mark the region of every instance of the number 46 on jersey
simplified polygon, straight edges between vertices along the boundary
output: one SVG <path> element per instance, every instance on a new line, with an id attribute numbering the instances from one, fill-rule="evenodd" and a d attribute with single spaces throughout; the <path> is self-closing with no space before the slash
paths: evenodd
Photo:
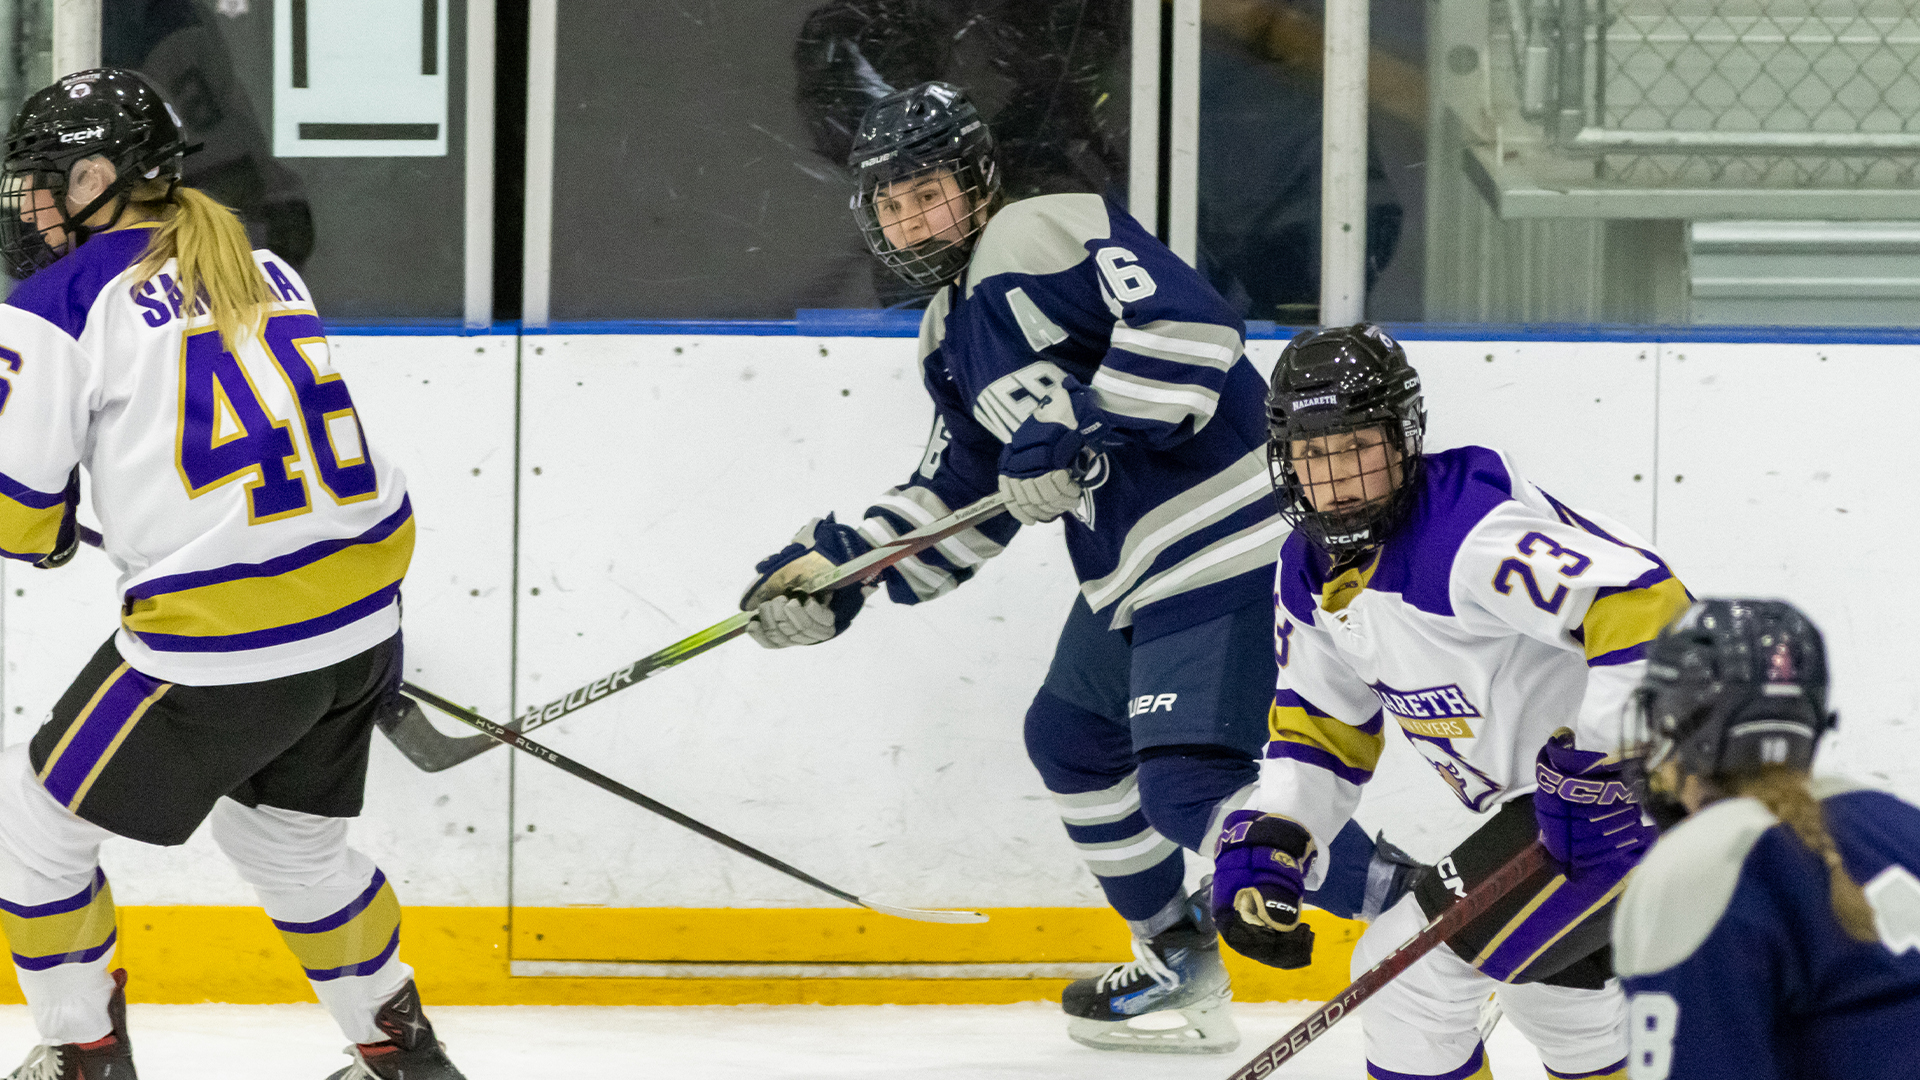
<path id="1" fill-rule="evenodd" d="M 268 317 L 258 337 L 284 386 L 259 387 L 213 327 L 191 331 L 185 339 L 181 360 L 177 466 L 189 495 L 195 498 L 236 480 L 245 484 L 250 525 L 297 516 L 311 510 L 313 495 L 302 472 L 315 478 L 335 504 L 346 504 L 376 497 L 375 469 L 366 452 L 364 436 L 346 384 L 338 374 L 321 375 L 327 347 L 323 326 L 312 312 L 282 312 Z M 281 415 L 300 414 L 298 441 L 290 420 L 275 419 L 275 404 Z M 303 459 L 313 467 L 298 468 Z"/>

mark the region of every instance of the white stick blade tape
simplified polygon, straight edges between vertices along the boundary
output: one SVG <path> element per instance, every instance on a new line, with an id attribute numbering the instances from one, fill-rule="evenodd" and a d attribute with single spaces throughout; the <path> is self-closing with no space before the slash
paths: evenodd
<path id="1" fill-rule="evenodd" d="M 909 920 L 949 924 L 982 923 L 987 922 L 989 917 L 983 913 L 971 911 L 909 908 L 895 906 L 871 900 L 861 899 L 862 906 L 882 914 Z"/>

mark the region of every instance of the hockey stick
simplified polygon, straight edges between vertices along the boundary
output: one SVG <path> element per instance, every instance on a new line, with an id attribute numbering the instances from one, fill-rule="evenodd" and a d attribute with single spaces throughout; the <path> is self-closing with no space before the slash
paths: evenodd
<path id="1" fill-rule="evenodd" d="M 529 732 L 746 633 L 755 613 L 741 612 L 540 706 L 532 706 L 503 728 L 510 731 Z M 823 571 L 797 586 L 796 592 L 817 595 L 851 585 L 869 585 L 889 567 L 987 521 L 1005 510 L 1007 495 L 995 493 L 877 547 L 857 558 Z M 448 736 L 436 729 L 416 707 L 392 713 L 381 721 L 382 730 L 413 763 L 424 771 L 436 772 L 461 763 L 495 746 L 497 741 L 484 735 Z M 407 681 L 401 687 L 408 694 L 471 724 L 483 718 Z"/>
<path id="2" fill-rule="evenodd" d="M 410 693 L 479 729 L 484 735 L 469 737 L 501 742 L 534 755 L 567 772 L 753 860 L 847 902 L 882 914 L 909 920 L 942 923 L 976 923 L 988 921 L 980 912 L 905 908 L 865 899 L 829 884 L 554 751 L 505 726 L 498 725 L 417 687 L 408 687 Z M 413 726 L 439 735 L 412 701 L 405 710 L 391 711 L 377 722 L 404 752 L 408 749 L 405 716 L 410 715 L 418 722 Z M 99 548 L 101 534 L 79 525 L 81 540 Z M 870 562 L 867 568 L 875 577 L 884 566 L 874 569 Z M 995 513 L 1005 501 L 995 496 Z M 841 574 L 841 584 L 854 575 Z"/>
<path id="3" fill-rule="evenodd" d="M 904 908 L 864 899 L 829 884 L 694 819 L 542 745 L 509 728 L 470 713 L 426 691 L 414 690 L 421 700 L 450 713 L 479 729 L 487 738 L 529 753 L 571 774 L 753 860 L 844 901 L 886 915 L 909 920 L 943 923 L 975 923 L 987 921 L 987 916 L 979 912 Z"/>
<path id="4" fill-rule="evenodd" d="M 1267 1077 L 1372 995 L 1447 938 L 1453 936 L 1548 863 L 1550 856 L 1537 840 L 1469 891 L 1467 895 L 1430 921 L 1417 935 L 1390 953 L 1332 999 L 1319 1007 L 1232 1076 L 1229 1080 L 1254 1080 Z"/>

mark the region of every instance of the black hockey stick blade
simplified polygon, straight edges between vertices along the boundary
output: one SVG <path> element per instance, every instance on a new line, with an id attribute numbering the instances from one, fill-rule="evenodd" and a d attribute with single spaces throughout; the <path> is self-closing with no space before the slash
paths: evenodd
<path id="1" fill-rule="evenodd" d="M 494 740 L 482 734 L 457 737 L 445 735 L 433 726 L 413 698 L 397 694 L 380 715 L 376 725 L 409 761 L 422 771 L 433 774 L 469 760 L 479 752 L 495 744 Z"/>
<path id="2" fill-rule="evenodd" d="M 1255 1058 L 1233 1074 L 1228 1080 L 1263 1080 L 1379 990 L 1438 945 L 1476 919 L 1551 860 L 1543 845 L 1536 840 L 1488 876 L 1463 897 L 1431 920 L 1420 932 L 1386 956 L 1333 998 L 1320 1006 Z"/>
<path id="3" fill-rule="evenodd" d="M 484 732 L 482 736 L 516 748 L 757 862 L 844 901 L 886 915 L 909 920 L 940 923 L 976 923 L 988 921 L 985 914 L 972 911 L 906 908 L 867 900 L 829 884 L 720 831 L 702 823 L 545 746 L 504 725 L 500 725 L 426 691 L 413 690 L 420 700 Z"/>
<path id="4" fill-rule="evenodd" d="M 506 726 L 511 731 L 529 732 L 745 634 L 755 614 L 743 611 L 610 673 L 544 705 L 533 706 Z M 875 548 L 862 556 L 829 569 L 802 584 L 797 591 L 817 595 L 850 585 L 868 585 L 889 567 L 987 521 L 1005 510 L 1008 498 L 998 492 Z M 425 771 L 439 771 L 469 759 L 493 747 L 496 741 L 478 736 L 458 737 L 442 734 L 422 717 L 417 723 L 402 719 L 406 742 L 387 731 L 404 753 Z M 402 684 L 405 692 L 422 701 L 444 700 L 410 682 Z"/>

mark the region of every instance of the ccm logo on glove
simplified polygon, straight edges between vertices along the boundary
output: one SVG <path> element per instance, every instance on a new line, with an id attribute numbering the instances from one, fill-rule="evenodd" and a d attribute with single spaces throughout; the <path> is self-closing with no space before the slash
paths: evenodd
<path id="1" fill-rule="evenodd" d="M 1536 762 L 1536 778 L 1540 789 L 1550 794 L 1555 794 L 1567 802 L 1605 806 L 1620 802 L 1635 802 L 1631 792 L 1623 782 L 1590 780 L 1567 776 L 1555 770 L 1544 762 Z"/>

